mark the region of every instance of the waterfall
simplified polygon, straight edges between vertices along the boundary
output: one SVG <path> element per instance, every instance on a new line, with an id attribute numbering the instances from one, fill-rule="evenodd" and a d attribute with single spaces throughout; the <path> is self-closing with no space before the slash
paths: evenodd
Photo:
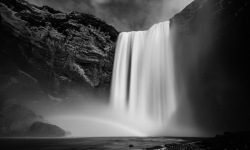
<path id="1" fill-rule="evenodd" d="M 176 110 L 177 105 L 176 100 L 175 82 L 174 65 L 174 60 L 173 51 L 171 46 L 169 21 L 153 25 L 148 31 L 126 32 L 120 33 L 117 43 L 115 58 L 112 81 L 111 94 L 110 103 L 115 109 L 123 111 L 134 117 L 146 117 L 152 119 L 152 120 L 166 123 L 170 120 Z"/>

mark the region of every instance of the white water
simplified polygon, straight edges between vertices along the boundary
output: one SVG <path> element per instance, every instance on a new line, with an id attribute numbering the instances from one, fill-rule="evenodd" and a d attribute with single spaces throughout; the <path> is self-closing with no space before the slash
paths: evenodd
<path id="1" fill-rule="evenodd" d="M 185 96 L 185 86 L 180 86 L 179 84 L 185 84 L 185 82 L 178 81 L 178 100 L 177 98 L 174 68 L 174 56 L 170 38 L 169 21 L 155 25 L 147 31 L 132 32 L 120 34 L 117 44 L 113 75 L 111 96 L 110 104 L 107 104 L 102 97 L 90 97 L 83 95 L 73 94 L 72 98 L 78 103 L 71 103 L 72 106 L 63 107 L 59 108 L 58 105 L 52 106 L 53 114 L 46 117 L 50 123 L 57 125 L 67 131 L 70 131 L 74 137 L 131 137 L 174 136 L 204 136 L 204 133 L 197 128 L 193 121 L 192 114 L 188 100 Z"/>
<path id="2" fill-rule="evenodd" d="M 169 22 L 165 22 L 154 25 L 148 31 L 128 32 L 120 33 L 117 43 L 114 65 L 111 94 L 111 104 L 115 109 L 120 110 L 139 120 L 145 118 L 161 123 L 168 124 L 168 123 L 175 112 L 177 107 L 175 86 L 174 63 L 173 51 L 171 46 Z"/>
<path id="3" fill-rule="evenodd" d="M 126 33 L 120 33 L 117 43 L 116 53 L 113 74 L 110 106 L 100 100 L 95 101 L 96 98 L 88 100 L 85 102 L 81 100 L 87 98 L 80 96 L 79 99 L 83 104 L 76 103 L 81 108 L 76 110 L 68 112 L 62 111 L 50 117 L 49 121 L 71 132 L 74 137 L 112 137 L 123 136 L 127 137 L 132 136 L 140 136 L 144 137 L 151 136 L 196 136 L 201 134 L 192 123 L 192 117 L 188 103 L 185 99 L 185 93 L 178 89 L 178 102 L 176 94 L 174 67 L 174 56 L 169 33 L 169 21 L 155 25 L 147 31 L 132 32 Z M 115 109 L 109 109 L 111 105 Z"/>

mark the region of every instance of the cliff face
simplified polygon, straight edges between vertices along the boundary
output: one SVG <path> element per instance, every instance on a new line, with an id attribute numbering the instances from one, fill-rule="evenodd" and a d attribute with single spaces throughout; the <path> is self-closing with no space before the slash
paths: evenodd
<path id="1" fill-rule="evenodd" d="M 59 103 L 67 96 L 66 91 L 71 90 L 75 90 L 92 92 L 98 89 L 109 89 L 111 79 L 113 64 L 115 44 L 118 33 L 113 27 L 92 15 L 74 12 L 67 14 L 55 10 L 46 6 L 42 7 L 38 7 L 30 4 L 23 0 L 0 0 L 0 136 L 48 136 L 53 137 L 65 135 L 65 131 L 56 126 L 39 122 L 44 122 L 44 120 L 28 109 L 15 105 L 10 107 L 6 106 L 7 101 L 15 101 L 22 104 L 28 101 L 28 103 L 41 101 L 47 101 L 49 105 Z"/>
<path id="2" fill-rule="evenodd" d="M 41 88 L 45 91 L 52 94 L 57 94 L 64 93 L 67 88 L 86 88 L 109 87 L 111 81 L 115 44 L 118 33 L 114 28 L 92 15 L 75 12 L 66 14 L 48 7 L 38 7 L 30 4 L 23 0 L 0 0 L 0 49 L 1 79 L 5 82 L 15 75 L 21 72 L 25 74 L 25 76 L 38 83 Z M 4 84 L 9 86 L 9 83 Z"/>
<path id="3" fill-rule="evenodd" d="M 196 123 L 200 125 L 201 127 L 211 131 L 234 130 L 246 130 L 250 124 L 250 119 L 248 105 L 249 107 L 249 86 L 250 82 L 249 77 L 249 56 L 250 45 L 249 47 L 250 23 L 249 19 L 250 13 L 250 2 L 247 0 L 196 0 L 171 19 L 172 36 L 174 37 L 174 47 L 176 55 L 177 68 L 176 72 L 179 92 L 187 97 L 187 100 L 190 104 L 193 115 Z M 181 88 L 184 84 L 185 89 Z M 183 105 L 179 107 L 185 108 Z"/>

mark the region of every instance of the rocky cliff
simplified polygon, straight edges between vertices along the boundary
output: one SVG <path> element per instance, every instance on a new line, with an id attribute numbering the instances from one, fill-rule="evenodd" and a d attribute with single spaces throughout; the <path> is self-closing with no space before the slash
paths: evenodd
<path id="1" fill-rule="evenodd" d="M 40 7 L 30 4 L 23 0 L 0 0 L 0 136 L 61 136 L 65 135 L 65 131 L 56 126 L 40 122 L 47 122 L 30 110 L 18 105 L 7 106 L 8 101 L 13 101 L 17 103 L 29 103 L 41 101 L 50 101 L 47 105 L 58 103 L 67 96 L 67 91 L 71 90 L 86 91 L 90 92 L 102 89 L 109 89 L 111 79 L 113 64 L 115 44 L 118 33 L 114 28 L 103 21 L 90 14 L 74 12 L 67 14 L 46 6 Z"/>
<path id="2" fill-rule="evenodd" d="M 249 68 L 249 56 L 250 45 L 248 44 L 250 32 L 250 23 L 249 19 L 250 13 L 250 2 L 247 0 L 196 0 L 188 6 L 183 11 L 171 18 L 171 29 L 174 43 L 174 47 L 176 56 L 177 68 L 176 72 L 178 85 L 178 91 L 185 95 L 186 99 L 190 104 L 194 120 L 200 127 L 209 131 L 221 132 L 227 130 L 245 130 L 249 129 L 250 122 L 249 109 L 249 95 L 250 87 L 249 72 L 247 68 Z M 184 106 L 180 106 L 182 111 L 182 115 L 185 115 Z"/>
<path id="3" fill-rule="evenodd" d="M 72 12 L 68 14 L 58 11 L 46 6 L 40 7 L 30 4 L 23 0 L 0 0 L 0 50 L 1 80 L 3 81 L 1 89 L 6 88 L 10 83 L 11 77 L 16 76 L 21 72 L 28 78 L 38 83 L 42 90 L 53 95 L 59 95 L 65 92 L 66 88 L 106 88 L 110 86 L 112 72 L 115 44 L 118 33 L 114 28 L 103 21 L 90 14 Z M 14 81 L 18 82 L 17 77 Z"/>

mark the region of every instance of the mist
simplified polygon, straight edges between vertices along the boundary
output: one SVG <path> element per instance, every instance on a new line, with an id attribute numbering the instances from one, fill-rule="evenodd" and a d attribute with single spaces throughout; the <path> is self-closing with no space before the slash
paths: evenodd
<path id="1" fill-rule="evenodd" d="M 69 13 L 75 11 L 86 13 L 90 13 L 95 15 L 99 18 L 103 20 L 112 25 L 119 31 L 145 30 L 150 28 L 153 24 L 169 20 L 172 17 L 183 9 L 190 3 L 194 0 L 133 0 L 59 0 L 61 1 L 53 0 L 26 0 L 29 2 L 36 5 L 41 6 L 46 5 L 54 8 L 63 12 Z"/>
<path id="2" fill-rule="evenodd" d="M 131 118 L 131 116 L 122 111 L 112 108 L 107 101 L 109 97 L 102 96 L 90 95 L 84 93 L 80 93 L 72 91 L 67 94 L 67 98 L 60 102 L 52 102 L 48 99 L 41 99 L 35 102 L 33 100 L 25 101 L 19 101 L 18 103 L 32 110 L 38 114 L 44 117 L 48 122 L 59 126 L 70 133 L 70 137 L 127 137 L 129 136 L 144 137 L 152 135 L 159 131 L 161 126 L 153 122 L 147 118 Z"/>
<path id="3" fill-rule="evenodd" d="M 136 118 L 131 119 L 131 117 L 124 113 L 110 108 L 107 96 L 102 98 L 94 95 L 88 96 L 75 93 L 70 95 L 66 101 L 61 102 L 49 107 L 45 105 L 45 108 L 41 107 L 41 103 L 37 103 L 32 106 L 32 103 L 28 103 L 28 107 L 41 114 L 51 122 L 71 132 L 73 136 L 84 136 L 88 137 L 99 136 L 147 136 L 151 135 L 160 136 L 168 135 L 179 136 L 201 136 L 201 132 L 196 129 L 191 129 L 190 120 L 192 118 L 185 117 L 184 121 L 178 122 L 178 120 L 172 120 L 180 124 L 177 126 L 173 123 L 169 125 L 159 125 L 157 128 L 157 123 L 144 118 L 140 121 Z M 157 23 L 166 21 L 168 20 L 187 6 L 193 0 L 111 0 L 86 0 L 82 1 L 78 0 L 74 0 L 70 1 L 66 0 L 57 1 L 43 0 L 27 0 L 33 4 L 40 6 L 46 5 L 52 7 L 57 10 L 68 13 L 75 11 L 93 14 L 115 27 L 119 31 L 147 30 L 153 25 Z M 191 114 L 186 109 L 185 113 Z M 182 102 L 183 106 L 188 104 Z"/>

